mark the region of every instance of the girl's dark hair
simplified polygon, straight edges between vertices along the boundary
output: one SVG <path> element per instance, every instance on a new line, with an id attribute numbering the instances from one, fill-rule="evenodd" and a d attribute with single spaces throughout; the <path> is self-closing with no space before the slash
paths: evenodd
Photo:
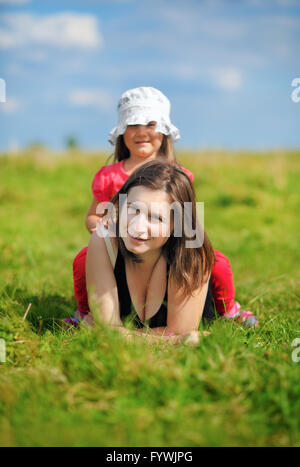
<path id="1" fill-rule="evenodd" d="M 172 162 L 172 161 L 176 162 L 176 158 L 174 149 L 172 141 L 170 136 L 163 135 L 162 143 L 158 153 L 159 156 L 164 157 L 169 161 Z M 117 139 L 114 154 L 114 162 L 119 162 L 130 157 L 130 153 L 128 149 L 125 144 L 124 140 L 123 135 L 119 135 Z"/>
<path id="2" fill-rule="evenodd" d="M 119 196 L 122 194 L 128 194 L 131 188 L 138 186 L 143 186 L 155 190 L 163 190 L 171 197 L 171 203 L 175 202 L 180 208 L 183 214 L 184 203 L 191 203 L 192 208 L 191 213 L 192 218 L 189 224 L 203 240 L 202 246 L 194 248 L 186 248 L 186 241 L 190 241 L 193 239 L 187 237 L 184 226 L 184 215 L 182 215 L 182 235 L 179 237 L 172 234 L 162 248 L 162 253 L 170 267 L 170 276 L 175 282 L 178 288 L 182 290 L 185 297 L 190 295 L 196 289 L 207 280 L 215 260 L 214 250 L 206 234 L 199 224 L 197 217 L 195 195 L 193 187 L 188 176 L 178 165 L 168 162 L 163 158 L 159 158 L 144 164 L 134 171 L 116 195 L 112 198 L 111 202 L 116 206 L 118 212 L 118 208 L 123 209 L 119 204 Z M 117 213 L 116 228 L 118 246 L 122 254 L 133 261 L 139 262 L 139 258 L 134 254 L 128 251 L 125 246 L 123 239 L 119 235 L 119 212 Z"/>

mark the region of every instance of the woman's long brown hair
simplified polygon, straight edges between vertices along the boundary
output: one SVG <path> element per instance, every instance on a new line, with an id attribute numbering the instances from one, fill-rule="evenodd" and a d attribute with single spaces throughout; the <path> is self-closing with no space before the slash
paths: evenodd
<path id="1" fill-rule="evenodd" d="M 170 266 L 170 276 L 178 287 L 183 293 L 184 297 L 188 296 L 208 279 L 210 273 L 215 260 L 213 248 L 206 234 L 203 229 L 199 224 L 197 217 L 195 195 L 194 190 L 189 178 L 186 174 L 178 165 L 168 162 L 163 157 L 152 161 L 147 162 L 134 171 L 116 195 L 112 198 L 111 202 L 118 208 L 119 194 L 128 194 L 131 188 L 138 186 L 143 186 L 155 190 L 161 190 L 167 192 L 173 202 L 179 203 L 183 213 L 184 203 L 192 203 L 192 208 L 191 212 L 192 216 L 191 223 L 192 229 L 197 231 L 203 239 L 202 246 L 194 248 L 186 248 L 186 241 L 192 241 L 186 235 L 184 225 L 184 215 L 182 215 L 182 236 L 176 237 L 172 234 L 162 248 L 162 252 L 167 262 Z M 118 246 L 123 256 L 129 258 L 134 261 L 139 261 L 138 257 L 127 250 L 123 241 L 119 234 L 119 215 L 117 215 L 116 228 Z"/>

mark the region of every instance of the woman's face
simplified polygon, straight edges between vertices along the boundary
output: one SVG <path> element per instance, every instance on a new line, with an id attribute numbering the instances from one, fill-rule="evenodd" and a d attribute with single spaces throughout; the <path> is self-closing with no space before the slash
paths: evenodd
<path id="1" fill-rule="evenodd" d="M 120 233 L 126 248 L 134 254 L 142 254 L 162 248 L 167 241 L 173 228 L 173 224 L 170 210 L 171 204 L 171 200 L 169 196 L 165 191 L 159 190 L 155 190 L 141 186 L 137 186 L 130 189 L 127 198 L 127 203 L 124 204 L 120 214 Z"/>
<path id="2" fill-rule="evenodd" d="M 156 157 L 157 154 L 161 146 L 163 139 L 163 135 L 155 131 L 156 122 L 152 121 L 145 125 L 128 125 L 125 132 L 123 136 L 125 144 L 129 151 L 131 156 L 133 155 L 144 158 L 148 158 L 150 156 Z"/>

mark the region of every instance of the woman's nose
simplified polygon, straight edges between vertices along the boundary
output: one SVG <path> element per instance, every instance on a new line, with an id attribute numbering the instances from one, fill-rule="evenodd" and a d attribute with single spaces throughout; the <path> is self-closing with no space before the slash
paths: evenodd
<path id="1" fill-rule="evenodd" d="M 147 234 L 148 236 L 148 222 L 145 215 L 144 215 L 140 213 L 138 216 L 136 216 L 131 220 L 130 225 L 130 232 L 128 232 L 134 236 L 143 234 Z"/>

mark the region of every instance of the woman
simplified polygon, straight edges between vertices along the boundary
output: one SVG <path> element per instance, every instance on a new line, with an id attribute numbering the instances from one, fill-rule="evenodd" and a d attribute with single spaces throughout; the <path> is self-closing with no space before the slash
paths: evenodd
<path id="1" fill-rule="evenodd" d="M 196 206 L 194 190 L 187 174 L 177 166 L 164 160 L 157 159 L 144 164 L 133 173 L 110 202 L 118 209 L 115 221 L 110 228 L 110 233 L 115 227 L 116 237 L 110 236 L 103 226 L 92 234 L 88 248 L 86 263 L 86 276 L 89 304 L 94 320 L 106 322 L 129 335 L 139 335 L 151 340 L 168 338 L 173 343 L 183 342 L 189 336 L 195 336 L 202 317 L 210 320 L 214 315 L 213 304 L 209 281 L 211 271 L 215 258 L 211 243 L 197 222 Z M 196 242 L 197 246 L 189 249 L 187 242 L 193 240 L 187 237 L 192 231 L 197 240 L 203 236 L 203 243 Z M 132 331 L 125 328 L 124 324 L 129 318 L 138 330 Z M 183 214 L 188 202 L 191 208 Z M 181 230 L 180 237 L 175 233 Z"/>

